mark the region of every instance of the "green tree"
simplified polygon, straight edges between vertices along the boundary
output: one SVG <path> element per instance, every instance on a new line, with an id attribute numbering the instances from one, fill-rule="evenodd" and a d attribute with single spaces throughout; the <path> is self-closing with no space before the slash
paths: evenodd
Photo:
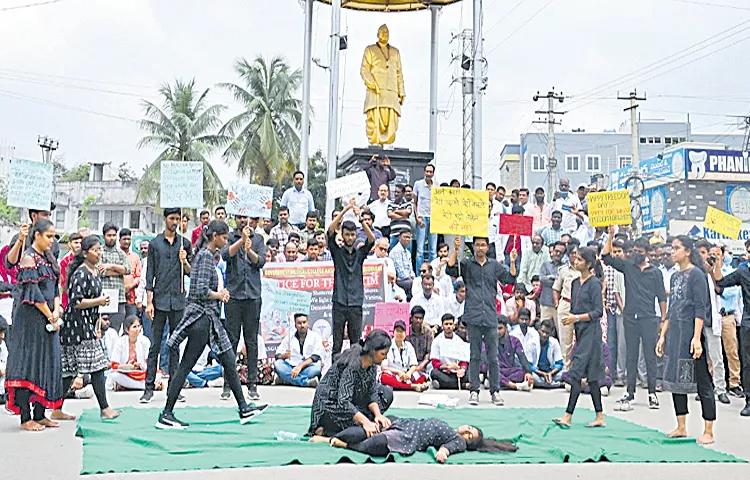
<path id="1" fill-rule="evenodd" d="M 140 128 L 147 134 L 137 144 L 138 148 L 155 148 L 161 150 L 156 158 L 145 170 L 138 184 L 137 201 L 152 202 L 159 199 L 160 169 L 162 161 L 202 161 L 204 166 L 204 202 L 207 207 L 218 205 L 221 200 L 223 188 L 221 181 L 209 162 L 208 157 L 214 150 L 227 144 L 227 138 L 214 132 L 221 124 L 220 115 L 226 108 L 220 104 L 209 105 L 207 99 L 209 88 L 198 93 L 193 79 L 188 82 L 176 80 L 173 85 L 165 84 L 158 90 L 163 99 L 161 107 L 149 101 L 143 101 L 145 118 L 139 122 Z"/>
<path id="2" fill-rule="evenodd" d="M 232 83 L 219 84 L 230 91 L 244 111 L 233 117 L 221 128 L 220 133 L 232 139 L 223 153 L 224 160 L 231 164 L 236 162 L 238 173 L 257 184 L 281 187 L 287 175 L 294 170 L 294 164 L 299 155 L 300 143 L 299 131 L 301 120 L 301 102 L 297 97 L 302 77 L 300 69 L 292 70 L 283 57 L 277 55 L 269 61 L 258 55 L 251 64 L 244 58 L 236 61 L 235 70 L 244 83 L 245 87 Z"/>
<path id="3" fill-rule="evenodd" d="M 83 182 L 89 180 L 90 164 L 87 163 L 78 165 L 72 169 L 68 170 L 60 177 L 59 182 Z"/>
<path id="4" fill-rule="evenodd" d="M 126 182 L 131 181 L 135 181 L 138 179 L 136 174 L 128 164 L 127 162 L 122 162 L 118 168 L 118 177 L 121 181 Z"/>
<path id="5" fill-rule="evenodd" d="M 7 205 L 7 187 L 5 179 L 0 179 L 0 220 L 15 222 L 19 220 L 19 209 L 16 207 L 12 207 Z"/>
<path id="6" fill-rule="evenodd" d="M 77 221 L 79 228 L 89 228 L 90 224 L 90 221 L 87 215 L 89 208 L 96 202 L 96 197 L 92 195 L 85 197 L 80 210 Z"/>
<path id="7" fill-rule="evenodd" d="M 53 176 L 54 182 L 59 182 L 63 177 L 67 175 L 69 171 L 67 167 L 64 155 L 55 155 L 52 160 L 53 166 Z"/>

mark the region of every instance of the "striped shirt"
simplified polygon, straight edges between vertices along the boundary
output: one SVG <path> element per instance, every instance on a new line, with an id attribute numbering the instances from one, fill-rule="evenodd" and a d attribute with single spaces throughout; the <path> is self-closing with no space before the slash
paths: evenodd
<path id="1" fill-rule="evenodd" d="M 390 226 L 390 234 L 397 236 L 402 232 L 407 231 L 411 231 L 411 225 L 408 217 L 404 219 L 391 219 Z M 408 210 L 411 216 L 413 208 L 412 202 L 404 198 L 401 202 L 392 201 L 388 206 L 387 212 L 390 213 L 397 210 Z"/>

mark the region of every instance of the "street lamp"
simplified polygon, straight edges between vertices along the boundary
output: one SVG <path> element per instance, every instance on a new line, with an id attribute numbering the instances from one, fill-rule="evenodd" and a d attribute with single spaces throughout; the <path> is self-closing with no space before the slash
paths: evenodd
<path id="1" fill-rule="evenodd" d="M 43 162 L 47 163 L 51 163 L 51 157 L 53 152 L 58 149 L 59 145 L 59 141 L 54 139 L 50 137 L 38 135 L 37 145 L 42 149 L 42 154 Z"/>

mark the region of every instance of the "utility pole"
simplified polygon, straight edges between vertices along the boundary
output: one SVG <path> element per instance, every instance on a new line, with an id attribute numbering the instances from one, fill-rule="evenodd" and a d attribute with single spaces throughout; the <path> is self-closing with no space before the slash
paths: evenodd
<path id="1" fill-rule="evenodd" d="M 338 156 L 337 148 L 338 144 L 339 76 L 340 74 L 339 69 L 340 31 L 340 23 L 342 0 L 333 0 L 331 3 L 331 22 L 329 72 L 329 102 L 328 111 L 329 115 L 328 132 L 327 159 L 327 182 L 336 179 Z M 329 220 L 335 207 L 335 200 L 327 195 L 326 198 L 326 225 Z"/>
<path id="2" fill-rule="evenodd" d="M 472 54 L 473 34 L 471 29 L 464 29 L 461 33 L 455 36 L 451 41 L 458 39 L 460 42 L 461 53 L 453 59 L 460 59 L 460 67 L 461 77 L 454 79 L 454 82 L 460 81 L 462 94 L 462 119 L 463 133 L 462 137 L 463 143 L 462 153 L 463 179 L 463 184 L 472 184 L 473 160 L 473 132 L 474 128 L 473 107 L 473 86 L 474 82 L 473 73 Z"/>
<path id="3" fill-rule="evenodd" d="M 314 0 L 305 0 L 304 13 L 305 17 L 304 28 L 304 45 L 302 95 L 301 140 L 299 169 L 304 173 L 304 187 L 307 187 L 308 179 L 309 149 L 310 125 L 310 97 L 311 75 L 312 66 L 311 63 L 312 47 L 313 13 L 313 6 Z"/>
<path id="4" fill-rule="evenodd" d="M 643 97 L 638 97 L 636 89 L 635 89 L 626 97 L 622 97 L 618 95 L 617 100 L 629 100 L 631 105 L 623 110 L 626 111 L 630 111 L 631 119 L 631 137 L 632 159 L 632 167 L 638 170 L 640 161 L 639 150 L 639 132 L 637 114 L 637 110 L 638 106 L 637 101 L 646 101 L 646 96 L 644 92 Z"/>
<path id="5" fill-rule="evenodd" d="M 472 113 L 473 121 L 473 126 L 472 179 L 471 185 L 476 189 L 482 189 L 482 171 L 483 167 L 482 156 L 482 96 L 486 86 L 484 77 L 483 36 L 482 28 L 483 18 L 483 13 L 482 0 L 473 0 L 473 43 L 472 47 L 473 81 L 473 92 L 472 97 L 473 109 Z"/>
<path id="6" fill-rule="evenodd" d="M 546 96 L 541 96 L 539 92 L 532 98 L 535 102 L 540 99 L 547 98 L 548 102 L 547 110 L 538 110 L 534 112 L 537 114 L 547 114 L 547 120 L 534 121 L 533 123 L 542 124 L 547 124 L 548 128 L 548 150 L 547 154 L 548 160 L 548 192 L 551 200 L 557 188 L 557 163 L 555 145 L 555 126 L 562 123 L 556 120 L 556 115 L 564 115 L 566 112 L 559 112 L 554 110 L 554 105 L 555 99 L 561 103 L 565 100 L 562 91 L 558 95 L 553 88 Z"/>
<path id="7" fill-rule="evenodd" d="M 60 142 L 50 137 L 44 136 L 39 135 L 37 142 L 42 151 L 42 158 L 44 163 L 52 163 L 52 153 L 58 149 Z"/>
<path id="8" fill-rule="evenodd" d="M 430 5 L 429 8 L 431 16 L 431 30 L 430 53 L 430 91 L 429 95 L 430 99 L 429 134 L 429 150 L 437 157 L 437 123 L 438 117 L 437 98 L 438 80 L 437 76 L 438 56 L 438 23 L 441 6 L 436 5 Z"/>

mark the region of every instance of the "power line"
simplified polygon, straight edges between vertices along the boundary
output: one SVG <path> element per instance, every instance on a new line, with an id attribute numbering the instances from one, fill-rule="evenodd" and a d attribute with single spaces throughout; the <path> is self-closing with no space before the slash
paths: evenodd
<path id="1" fill-rule="evenodd" d="M 680 3 L 692 4 L 704 6 L 709 6 L 713 7 L 730 9 L 743 10 L 750 10 L 750 7 L 743 7 L 731 5 L 721 4 L 709 2 L 705 2 L 694 0 L 672 0 Z"/>
<path id="2" fill-rule="evenodd" d="M 111 114 L 91 110 L 48 100 L 30 96 L 6 90 L 0 89 L 0 95 L 14 99 L 27 101 L 40 104 L 89 114 L 115 119 L 122 120 L 134 123 L 138 123 L 138 120 Z"/>
<path id="3" fill-rule="evenodd" d="M 4 11 L 8 11 L 24 9 L 35 7 L 43 6 L 58 3 L 66 0 L 48 0 L 45 1 L 29 4 L 20 5 L 0 8 L 0 12 Z"/>
<path id="4" fill-rule="evenodd" d="M 526 1 L 527 0 L 520 0 L 516 5 L 507 12 L 495 23 L 486 30 L 485 35 L 486 35 L 504 20 L 509 17 L 511 13 L 512 13 Z M 489 9 L 493 4 L 494 6 L 494 1 L 488 8 Z"/>
<path id="5" fill-rule="evenodd" d="M 519 31 L 527 24 L 537 16 L 549 6 L 555 0 L 549 0 L 530 17 L 522 23 L 499 43 L 494 47 L 489 50 L 485 53 L 485 57 L 488 56 L 498 48 Z"/>
<path id="6" fill-rule="evenodd" d="M 48 77 L 87 83 L 92 83 L 119 86 L 148 89 L 152 90 L 158 88 L 152 85 L 134 84 L 110 81 L 106 80 L 90 79 L 78 77 L 58 75 L 47 73 L 42 73 L 6 68 L 0 68 L 0 72 L 7 72 L 7 74 L 16 75 L 25 75 L 35 77 L 42 77 L 46 80 Z"/>

